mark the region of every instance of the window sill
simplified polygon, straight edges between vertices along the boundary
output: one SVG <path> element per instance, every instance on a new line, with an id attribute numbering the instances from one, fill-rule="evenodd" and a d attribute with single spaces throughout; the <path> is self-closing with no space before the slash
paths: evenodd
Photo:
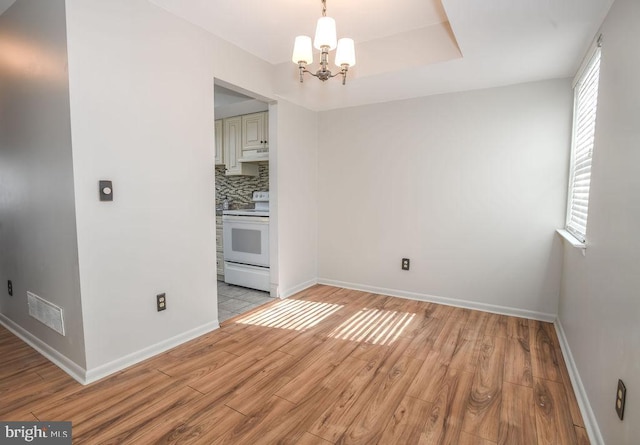
<path id="1" fill-rule="evenodd" d="M 572 247 L 584 250 L 586 250 L 586 243 L 581 242 L 566 230 L 564 229 L 556 229 L 556 232 L 568 242 Z"/>

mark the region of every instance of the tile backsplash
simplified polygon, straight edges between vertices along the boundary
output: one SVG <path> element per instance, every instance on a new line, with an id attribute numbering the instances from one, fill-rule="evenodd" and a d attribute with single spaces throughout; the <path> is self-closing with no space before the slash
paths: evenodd
<path id="1" fill-rule="evenodd" d="M 242 208 L 252 205 L 252 195 L 253 191 L 269 191 L 269 163 L 266 161 L 258 163 L 259 173 L 257 177 L 245 176 L 225 176 L 225 165 L 220 165 L 215 167 L 215 190 L 216 208 L 221 208 L 225 195 L 229 201 L 231 208 Z"/>

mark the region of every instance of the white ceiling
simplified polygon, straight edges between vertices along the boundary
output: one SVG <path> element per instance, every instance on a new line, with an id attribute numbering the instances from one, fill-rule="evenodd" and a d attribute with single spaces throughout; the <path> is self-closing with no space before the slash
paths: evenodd
<path id="1" fill-rule="evenodd" d="M 215 119 L 220 119 L 228 117 L 268 110 L 268 104 L 249 96 L 243 94 L 234 90 L 229 89 L 219 84 L 214 84 L 214 111 Z"/>
<path id="2" fill-rule="evenodd" d="M 317 18 L 321 15 L 321 0 L 149 0 L 155 4 L 199 26 L 274 65 L 275 78 L 274 87 L 278 96 L 317 110 L 345 107 L 450 92 L 499 86 L 546 79 L 573 76 L 585 51 L 614 0 L 367 0 L 327 0 L 327 15 L 336 18 L 338 37 L 353 37 L 356 43 L 357 65 L 349 71 L 346 87 L 336 79 L 323 83 L 307 75 L 304 84 L 299 84 L 296 66 L 290 60 L 294 37 L 301 34 L 313 35 Z M 15 1 L 0 0 L 0 14 Z M 318 69 L 316 62 L 309 68 Z"/>
<path id="3" fill-rule="evenodd" d="M 279 96 L 318 110 L 344 107 L 441 93 L 499 86 L 538 80 L 573 76 L 585 51 L 614 0 L 367 0 L 327 0 L 327 14 L 337 20 L 338 37 L 352 37 L 356 42 L 357 64 L 349 73 L 346 87 L 336 79 L 324 83 L 307 76 L 303 85 L 298 82 L 296 66 L 290 62 L 293 40 L 299 34 L 313 35 L 317 18 L 321 15 L 321 0 L 149 0 L 165 9 L 209 31 L 266 61 L 275 65 L 276 73 L 275 89 Z"/>
<path id="4" fill-rule="evenodd" d="M 154 3 L 192 22 L 255 55 L 273 64 L 290 61 L 294 37 L 303 34 L 310 35 L 314 33 L 316 22 L 322 11 L 321 0 L 150 0 Z M 358 42 L 365 42 L 447 21 L 445 13 L 439 0 L 369 0 L 365 2 L 361 0 L 327 0 L 327 15 L 336 18 L 338 35 L 342 37 L 352 37 Z"/>
<path id="5" fill-rule="evenodd" d="M 221 107 L 234 104 L 239 102 L 243 102 L 248 100 L 252 100 L 253 98 L 239 92 L 235 91 L 229 89 L 219 85 L 214 85 L 215 105 L 217 107 Z"/>

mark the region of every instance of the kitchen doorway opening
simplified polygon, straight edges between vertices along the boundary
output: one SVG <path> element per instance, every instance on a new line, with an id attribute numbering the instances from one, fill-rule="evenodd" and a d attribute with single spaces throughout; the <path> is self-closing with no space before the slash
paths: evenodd
<path id="1" fill-rule="evenodd" d="M 215 183 L 213 200 L 216 213 L 216 266 L 218 315 L 220 322 L 244 313 L 277 298 L 277 239 L 275 198 L 277 197 L 275 168 L 277 131 L 277 105 L 275 101 L 221 80 L 214 79 L 214 92 Z"/>

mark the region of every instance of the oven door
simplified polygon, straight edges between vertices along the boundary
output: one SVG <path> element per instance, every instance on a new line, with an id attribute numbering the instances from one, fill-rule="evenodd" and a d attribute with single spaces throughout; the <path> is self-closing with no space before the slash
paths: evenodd
<path id="1" fill-rule="evenodd" d="M 224 260 L 226 261 L 258 266 L 269 267 L 269 217 L 247 216 L 223 215 L 223 246 Z"/>

